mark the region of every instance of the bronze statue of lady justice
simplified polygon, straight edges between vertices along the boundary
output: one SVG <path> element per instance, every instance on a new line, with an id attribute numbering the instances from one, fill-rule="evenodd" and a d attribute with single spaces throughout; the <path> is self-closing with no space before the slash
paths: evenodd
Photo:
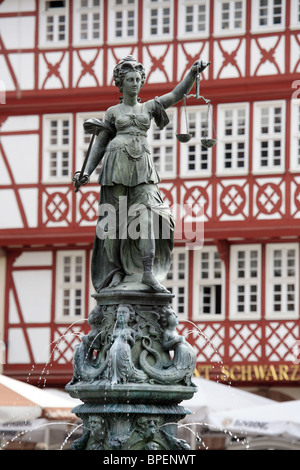
<path id="1" fill-rule="evenodd" d="M 103 122 L 98 121 L 98 134 L 81 172 L 76 172 L 74 176 L 75 191 L 88 182 L 90 176 L 102 159 L 102 165 L 99 181 L 101 186 L 99 207 L 100 211 L 94 243 L 91 271 L 94 288 L 98 292 L 107 287 L 114 288 L 131 282 L 146 286 L 153 292 L 168 292 L 161 283 L 169 270 L 174 241 L 174 221 L 170 209 L 164 204 L 158 186 L 160 180 L 154 165 L 147 142 L 147 134 L 153 118 L 161 130 L 168 124 L 169 120 L 165 110 L 182 100 L 190 91 L 197 77 L 209 64 L 200 60 L 195 62 L 185 77 L 171 92 L 145 102 L 140 102 L 138 95 L 146 79 L 144 66 L 131 55 L 121 60 L 114 69 L 114 80 L 122 95 L 121 102 L 107 110 Z M 153 214 L 158 214 L 157 223 L 169 236 L 154 236 L 150 221 L 153 221 Z M 146 236 L 130 236 L 130 231 L 121 229 L 125 222 L 126 228 L 131 227 L 146 227 Z M 139 212 L 131 208 L 140 208 Z M 111 216 L 106 214 L 112 210 Z"/>

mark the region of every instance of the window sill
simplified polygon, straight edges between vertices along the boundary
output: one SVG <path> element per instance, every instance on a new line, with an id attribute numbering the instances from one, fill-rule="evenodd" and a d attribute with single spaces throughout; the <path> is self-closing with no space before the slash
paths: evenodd
<path id="1" fill-rule="evenodd" d="M 254 35 L 265 34 L 274 33 L 278 33 L 283 32 L 286 30 L 285 26 L 280 26 L 276 27 L 272 26 L 267 26 L 263 27 L 258 27 L 251 29 L 250 33 Z"/>
<path id="2" fill-rule="evenodd" d="M 213 37 L 217 39 L 218 38 L 227 38 L 244 36 L 246 34 L 246 30 L 244 29 L 242 29 L 238 31 L 229 30 L 225 32 L 226 31 L 221 31 L 215 32 L 213 33 Z"/>

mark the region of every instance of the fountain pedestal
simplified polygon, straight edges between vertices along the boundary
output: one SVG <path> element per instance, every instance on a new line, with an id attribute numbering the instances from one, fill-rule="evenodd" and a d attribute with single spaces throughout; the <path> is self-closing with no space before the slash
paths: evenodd
<path id="1" fill-rule="evenodd" d="M 83 403 L 74 409 L 75 414 L 83 420 L 84 435 L 74 443 L 73 449 L 98 450 L 179 450 L 188 449 L 186 442 L 177 438 L 177 422 L 191 412 L 179 404 L 184 400 L 190 399 L 197 390 L 191 380 L 195 368 L 196 358 L 194 351 L 184 338 L 176 333 L 177 317 L 170 306 L 173 296 L 169 293 L 154 293 L 147 290 L 131 290 L 126 285 L 117 289 L 105 289 L 94 296 L 98 304 L 89 315 L 90 331 L 75 348 L 73 365 L 74 373 L 72 380 L 65 388 L 71 396 L 80 399 Z"/>

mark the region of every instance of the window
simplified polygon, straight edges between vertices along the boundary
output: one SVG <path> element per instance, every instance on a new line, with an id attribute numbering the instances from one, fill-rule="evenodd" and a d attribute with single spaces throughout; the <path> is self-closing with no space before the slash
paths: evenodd
<path id="1" fill-rule="evenodd" d="M 175 127 L 174 123 L 175 119 L 175 114 L 174 110 L 168 111 L 169 123 L 163 130 L 159 130 L 153 121 L 149 134 L 149 142 L 154 163 L 156 168 L 158 172 L 161 177 L 171 177 L 175 176 L 176 158 L 176 148 Z"/>
<path id="2" fill-rule="evenodd" d="M 85 313 L 84 302 L 85 282 L 85 251 L 68 251 L 62 252 L 58 250 L 57 255 L 56 294 L 57 295 L 56 304 L 56 320 L 69 322 L 84 317 Z"/>
<path id="3" fill-rule="evenodd" d="M 163 39 L 171 39 L 173 32 L 173 0 L 144 0 L 144 29 L 146 38 L 150 40 Z"/>
<path id="4" fill-rule="evenodd" d="M 178 29 L 180 37 L 199 37 L 208 35 L 209 27 L 209 0 L 200 0 L 196 1 L 186 0 L 181 1 L 183 2 L 179 2 Z"/>
<path id="5" fill-rule="evenodd" d="M 233 319 L 256 319 L 260 318 L 261 312 L 260 294 L 261 284 L 261 245 L 234 245 L 231 247 L 230 268 L 230 317 Z"/>
<path id="6" fill-rule="evenodd" d="M 252 0 L 252 25 L 253 29 L 258 31 L 268 29 L 268 30 L 273 29 L 283 28 L 285 25 L 285 0 Z"/>
<path id="7" fill-rule="evenodd" d="M 218 171 L 220 173 L 244 172 L 247 171 L 248 154 L 248 106 L 246 105 L 235 106 L 221 105 L 218 111 L 219 124 L 218 125 L 218 145 L 217 149 L 218 153 L 217 161 Z"/>
<path id="8" fill-rule="evenodd" d="M 296 28 L 298 28 L 300 24 L 300 0 L 291 0 L 291 21 L 290 21 L 292 30 L 293 29 Z"/>
<path id="9" fill-rule="evenodd" d="M 292 100 L 291 129 L 291 161 L 290 166 L 292 171 L 299 171 L 300 165 L 300 100 Z"/>
<path id="10" fill-rule="evenodd" d="M 45 180 L 54 180 L 58 183 L 59 179 L 70 181 L 70 176 L 72 172 L 71 161 L 71 157 L 72 153 L 71 148 L 71 116 L 62 116 L 58 117 L 54 116 L 46 116 L 44 123 L 45 134 L 44 139 L 44 152 L 45 156 L 43 174 Z"/>
<path id="11" fill-rule="evenodd" d="M 109 39 L 111 42 L 136 41 L 137 37 L 137 28 L 138 24 L 137 17 L 137 10 L 138 0 L 114 0 L 109 3 L 109 24 L 111 25 L 108 29 Z"/>
<path id="12" fill-rule="evenodd" d="M 204 148 L 201 144 L 201 138 L 211 135 L 211 122 L 207 107 L 204 106 L 198 109 L 193 107 L 187 108 L 187 124 L 189 132 L 192 136 L 190 141 L 181 145 L 181 152 L 182 158 L 181 160 L 182 172 L 186 175 L 197 172 L 201 176 L 206 176 L 210 174 L 211 170 L 211 149 Z M 185 133 L 185 128 L 184 124 L 185 116 L 182 112 L 181 121 L 181 125 L 182 129 L 181 132 Z"/>
<path id="13" fill-rule="evenodd" d="M 74 10 L 75 19 L 74 24 L 74 43 L 94 43 L 98 44 L 102 42 L 102 6 L 103 0 L 79 0 L 79 6 L 77 1 L 73 6 Z"/>
<path id="14" fill-rule="evenodd" d="M 215 34 L 227 34 L 231 35 L 236 33 L 240 34 L 241 32 L 245 31 L 245 15 L 246 5 L 244 0 L 217 0 L 215 4 L 216 10 L 215 17 L 215 21 L 214 28 Z"/>
<path id="15" fill-rule="evenodd" d="M 254 114 L 255 131 L 256 131 L 254 146 L 254 163 L 253 170 L 256 172 L 283 171 L 284 167 L 284 146 L 285 114 L 285 107 L 283 102 L 279 101 L 277 102 L 256 103 Z"/>
<path id="16" fill-rule="evenodd" d="M 266 258 L 267 275 L 266 298 L 266 317 L 271 319 L 278 318 L 299 318 L 298 294 L 299 288 L 299 253 L 298 244 L 291 244 L 272 244 L 267 245 Z"/>
<path id="17" fill-rule="evenodd" d="M 171 292 L 175 295 L 172 301 L 172 306 L 174 310 L 178 315 L 179 320 L 187 318 L 188 314 L 188 251 L 184 248 L 174 248 L 173 253 L 172 263 L 166 278 L 164 282 L 164 286 Z"/>
<path id="18" fill-rule="evenodd" d="M 64 46 L 68 44 L 68 10 L 69 6 L 68 4 L 68 0 L 61 1 L 57 0 L 50 1 L 42 0 L 41 5 L 40 38 L 40 44 L 48 47 L 55 46 Z"/>
<path id="19" fill-rule="evenodd" d="M 195 290 L 194 307 L 194 314 L 193 316 L 195 320 L 217 320 L 224 319 L 224 268 L 218 252 L 215 247 L 205 247 L 200 250 L 195 252 L 194 267 Z"/>

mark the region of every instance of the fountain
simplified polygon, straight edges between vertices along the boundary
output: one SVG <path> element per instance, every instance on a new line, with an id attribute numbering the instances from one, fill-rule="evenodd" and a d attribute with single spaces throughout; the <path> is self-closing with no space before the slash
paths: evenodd
<path id="1" fill-rule="evenodd" d="M 12 422 L 1 428 L 0 437 L 0 450 L 10 449 L 13 444 L 20 449 L 28 448 L 43 449 L 42 445 L 47 449 L 50 442 L 50 432 L 52 437 L 49 449 L 56 450 L 68 450 L 75 439 L 77 442 L 72 446 L 79 449 L 83 447 L 83 439 L 78 437 L 85 433 L 85 439 L 96 430 L 98 424 L 102 426 L 101 420 L 97 414 L 84 422 L 86 428 L 80 418 L 76 421 L 66 420 L 51 420 L 40 418 L 32 421 L 28 419 L 22 423 L 18 418 L 17 423 Z M 138 422 L 138 430 L 144 427 L 144 431 L 148 430 L 148 442 L 144 447 L 150 451 L 158 449 L 159 445 L 155 440 L 149 441 L 155 430 L 155 424 L 162 427 L 161 431 L 169 426 L 175 427 L 176 433 L 185 438 L 193 450 L 198 448 L 205 450 L 210 450 L 205 441 L 205 435 L 203 441 L 201 434 L 209 429 L 220 434 L 226 435 L 238 442 L 238 437 L 229 431 L 212 425 L 204 419 L 199 420 L 192 416 L 193 413 L 187 415 L 182 422 L 174 422 L 164 424 L 161 419 L 155 423 L 142 418 Z M 48 390 L 46 382 L 49 376 L 55 351 L 62 347 L 69 334 L 78 336 L 78 333 L 69 333 L 70 328 L 76 323 L 88 320 L 81 319 L 69 326 L 61 336 L 51 343 L 53 348 L 38 380 L 38 388 Z M 116 310 L 118 321 L 114 325 L 112 329 L 114 337 L 120 339 L 120 330 L 124 333 L 125 321 L 127 326 L 132 312 L 128 307 L 121 306 Z M 186 338 L 191 334 L 203 337 L 204 341 L 209 343 L 217 356 L 217 351 L 209 339 L 193 322 L 189 322 L 193 328 L 186 333 Z M 105 333 L 104 329 L 99 329 L 97 333 L 89 334 L 90 347 L 86 348 L 86 352 L 91 352 L 93 345 L 98 349 L 96 342 L 101 333 Z M 100 308 L 96 307 L 90 317 L 91 329 L 98 313 L 100 313 Z M 30 386 L 30 378 L 35 367 L 33 364 L 31 370 L 28 374 L 26 382 Z M 126 398 L 123 402 L 129 404 L 129 390 L 125 390 Z M 174 320 L 174 314 L 169 309 L 170 320 Z M 119 382 L 116 374 L 111 384 Z M 104 405 L 107 405 L 108 395 L 104 395 Z M 127 426 L 129 417 L 123 415 Z M 134 334 L 134 330 L 129 332 L 128 338 Z M 93 443 L 92 448 L 97 448 L 97 444 Z M 164 335 L 164 341 L 168 339 L 168 335 Z M 80 380 L 78 374 L 75 382 Z M 83 358 L 89 357 L 84 353 Z M 116 371 L 116 367 L 110 369 Z M 138 413 L 137 418 L 142 416 Z M 187 447 L 181 439 L 182 444 Z M 84 427 L 84 433 L 81 432 Z M 55 443 L 53 438 L 55 435 Z"/>
<path id="2" fill-rule="evenodd" d="M 170 267 L 174 238 L 174 221 L 170 210 L 164 203 L 158 188 L 159 178 L 153 164 L 146 138 L 152 117 L 161 130 L 168 124 L 168 116 L 164 110 L 183 99 L 190 91 L 196 79 L 209 64 L 199 61 L 195 62 L 186 76 L 171 92 L 141 104 L 138 94 L 145 81 L 145 67 L 130 55 L 118 62 L 114 70 L 114 80 L 122 95 L 119 104 L 108 109 L 103 121 L 92 118 L 85 122 L 84 129 L 93 136 L 81 170 L 75 173 L 73 179 L 76 192 L 89 181 L 89 177 L 102 159 L 102 167 L 99 179 L 101 187 L 98 220 L 94 244 L 91 270 L 97 306 L 89 313 L 90 331 L 75 348 L 73 363 L 73 378 L 65 388 L 71 396 L 83 402 L 73 410 L 83 421 L 83 435 L 73 443 L 73 449 L 126 450 L 154 449 L 159 450 L 186 450 L 190 448 L 185 441 L 177 437 L 177 423 L 189 413 L 180 403 L 193 397 L 197 389 L 191 380 L 196 364 L 196 354 L 185 338 L 176 332 L 177 316 L 171 307 L 173 295 L 161 284 Z"/>
<path id="3" fill-rule="evenodd" d="M 168 306 L 159 306 L 131 304 L 115 304 L 99 305 L 92 311 L 92 316 L 96 317 L 100 327 L 98 334 L 93 328 L 76 348 L 74 355 L 74 374 L 72 380 L 66 387 L 71 396 L 82 400 L 85 404 L 75 407 L 74 412 L 83 420 L 85 433 L 73 446 L 77 449 L 87 448 L 134 450 L 150 448 L 155 445 L 159 449 L 188 449 L 186 443 L 176 438 L 176 423 L 189 412 L 177 403 L 194 395 L 196 389 L 191 380 L 195 366 L 195 354 L 191 347 L 182 336 L 176 335 L 175 328 L 177 320 L 172 309 Z M 160 296 L 156 303 L 169 300 L 169 295 Z M 107 298 L 103 293 L 97 301 L 108 303 Z M 168 353 L 172 347 L 175 351 L 172 361 Z"/>

